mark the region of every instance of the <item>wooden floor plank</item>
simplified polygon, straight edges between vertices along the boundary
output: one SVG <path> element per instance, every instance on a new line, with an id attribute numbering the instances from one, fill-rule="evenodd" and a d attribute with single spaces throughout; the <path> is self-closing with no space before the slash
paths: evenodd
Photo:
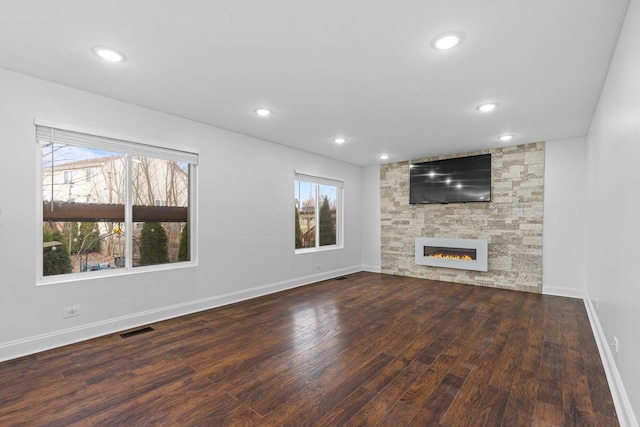
<path id="1" fill-rule="evenodd" d="M 417 409 L 401 402 L 397 402 L 385 416 L 385 417 L 376 424 L 377 427 L 403 427 L 411 425 L 413 419 L 416 415 L 418 411 Z"/>
<path id="2" fill-rule="evenodd" d="M 530 425 L 534 418 L 538 381 L 538 373 L 525 370 L 520 370 L 514 380 L 502 420 L 502 425 L 507 426 L 519 426 Z"/>
<path id="3" fill-rule="evenodd" d="M 434 394 L 447 373 L 455 358 L 442 354 L 429 368 L 407 391 L 400 400 L 405 403 L 414 407 L 420 409 L 431 399 L 433 399 Z"/>
<path id="4" fill-rule="evenodd" d="M 379 370 L 391 360 L 392 356 L 381 353 L 376 355 L 370 353 L 364 348 L 358 348 L 351 352 L 347 352 L 341 358 L 337 358 L 325 366 L 316 368 L 302 376 L 297 383 L 303 386 L 287 395 L 288 399 L 280 399 L 276 406 L 269 408 L 270 412 L 265 414 L 265 419 L 280 423 L 285 426 L 314 425 L 326 414 L 326 408 L 336 407 L 356 390 L 375 372 Z M 257 411 L 261 410 L 260 402 L 256 403 L 250 402 L 252 407 Z M 277 389 L 266 387 L 270 391 L 274 392 L 271 398 L 280 396 Z M 304 405 L 299 404 L 304 401 Z"/>
<path id="5" fill-rule="evenodd" d="M 451 406 L 451 402 L 455 399 L 464 383 L 465 379 L 447 373 L 432 394 L 432 399 L 427 400 L 411 423 L 413 425 L 429 426 L 430 425 L 438 425 Z"/>
<path id="6" fill-rule="evenodd" d="M 468 426 L 478 427 L 489 426 L 498 426 L 502 424 L 503 420 L 503 416 L 508 400 L 508 392 L 490 385 L 485 391 L 479 404 L 474 416 Z"/>
<path id="7" fill-rule="evenodd" d="M 601 416 L 611 418 L 616 418 L 616 414 L 615 407 L 608 393 L 608 387 L 601 358 L 591 357 L 589 356 L 598 353 L 598 348 L 591 330 L 587 314 L 583 305 L 576 308 L 576 315 L 579 339 L 579 346 L 587 380 L 593 411 Z M 598 393 L 605 393 L 603 396 Z"/>
<path id="8" fill-rule="evenodd" d="M 352 425 L 465 427 L 470 425 L 537 426 L 618 426 L 615 409 L 583 302 L 579 300 L 365 272 L 348 275 L 343 281 L 330 280 L 153 324 L 154 331 L 124 339 L 115 334 L 0 363 L 0 426 L 198 425 L 267 426 L 335 426 Z"/>
<path id="9" fill-rule="evenodd" d="M 427 366 L 417 361 L 415 361 L 410 364 L 395 378 L 372 399 L 346 424 L 347 426 L 374 425 L 380 420 L 384 418 L 400 399 L 404 394 L 427 369 Z"/>
<path id="10" fill-rule="evenodd" d="M 545 402 L 540 400 L 537 400 L 532 425 L 538 427 L 562 427 L 569 424 L 565 424 L 562 408 Z"/>
<path id="11" fill-rule="evenodd" d="M 365 405 L 377 394 L 373 391 L 364 387 L 359 387 L 341 401 L 331 410 L 327 410 L 318 418 L 314 424 L 318 426 L 343 426 Z"/>
<path id="12" fill-rule="evenodd" d="M 563 380 L 562 361 L 562 349 L 561 345 L 548 342 L 544 342 L 540 368 L 537 398 L 542 401 L 558 407 L 563 407 L 563 401 L 562 386 Z"/>

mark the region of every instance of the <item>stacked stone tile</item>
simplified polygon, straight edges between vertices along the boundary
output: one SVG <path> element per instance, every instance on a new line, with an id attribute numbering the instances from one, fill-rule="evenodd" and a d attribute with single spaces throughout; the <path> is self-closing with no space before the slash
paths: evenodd
<path id="1" fill-rule="evenodd" d="M 382 165 L 380 170 L 381 192 L 381 209 L 382 273 L 525 291 L 540 293 L 542 288 L 542 251 L 544 172 L 544 142 L 416 160 L 417 162 L 488 153 L 492 153 L 492 200 L 488 203 L 475 203 L 440 205 L 409 205 L 409 162 L 401 162 Z M 482 272 L 415 265 L 414 247 L 415 237 L 430 237 L 476 239 L 488 239 L 489 272 Z"/>

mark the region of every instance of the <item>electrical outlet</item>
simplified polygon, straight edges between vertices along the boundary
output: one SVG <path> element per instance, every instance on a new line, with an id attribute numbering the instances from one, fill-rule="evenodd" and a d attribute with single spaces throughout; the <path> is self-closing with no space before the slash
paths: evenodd
<path id="1" fill-rule="evenodd" d="M 80 306 L 71 306 L 73 307 L 69 307 L 63 308 L 63 318 L 75 317 L 80 315 Z"/>
<path id="2" fill-rule="evenodd" d="M 613 336 L 613 338 L 614 342 L 610 344 L 614 349 L 617 354 L 619 351 L 619 342 L 616 336 Z"/>
<path id="3" fill-rule="evenodd" d="M 320 269 L 320 264 L 318 264 L 320 263 L 316 264 L 316 269 Z"/>

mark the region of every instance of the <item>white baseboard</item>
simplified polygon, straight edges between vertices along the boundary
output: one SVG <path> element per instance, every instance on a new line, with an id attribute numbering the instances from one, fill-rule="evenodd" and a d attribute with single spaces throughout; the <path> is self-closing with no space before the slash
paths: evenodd
<path id="1" fill-rule="evenodd" d="M 636 418 L 626 392 L 607 339 L 602 328 L 596 312 L 590 299 L 587 292 L 585 292 L 584 301 L 589 319 L 599 351 L 611 392 L 619 422 L 621 427 L 638 427 L 638 422 Z"/>
<path id="2" fill-rule="evenodd" d="M 582 289 L 570 288 L 566 287 L 554 286 L 547 286 L 543 285 L 542 292 L 544 295 L 548 295 L 566 297 L 584 299 L 585 295 L 585 291 Z"/>
<path id="3" fill-rule="evenodd" d="M 381 273 L 381 266 L 377 265 L 367 265 L 365 264 L 361 266 L 363 271 L 375 273 Z"/>
<path id="4" fill-rule="evenodd" d="M 354 266 L 347 268 L 339 269 L 251 288 L 239 291 L 187 302 L 129 315 L 31 337 L 4 343 L 0 343 L 0 362 L 28 355 L 133 328 L 201 311 L 226 305 L 274 293 L 310 284 L 340 276 L 365 270 L 363 266 Z"/>

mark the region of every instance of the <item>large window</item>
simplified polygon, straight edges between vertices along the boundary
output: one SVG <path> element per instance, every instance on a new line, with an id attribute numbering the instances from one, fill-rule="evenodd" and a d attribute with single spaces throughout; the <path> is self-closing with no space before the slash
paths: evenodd
<path id="1" fill-rule="evenodd" d="M 195 173 L 198 157 L 196 153 L 175 150 L 37 125 L 37 141 L 41 148 L 42 204 L 42 255 L 42 277 L 63 274 L 91 274 L 97 271 L 129 270 L 143 266 L 178 263 L 194 260 L 193 220 Z"/>
<path id="2" fill-rule="evenodd" d="M 312 249 L 342 247 L 342 196 L 343 182 L 336 180 L 295 173 L 295 245 L 296 251 L 306 251 Z"/>

